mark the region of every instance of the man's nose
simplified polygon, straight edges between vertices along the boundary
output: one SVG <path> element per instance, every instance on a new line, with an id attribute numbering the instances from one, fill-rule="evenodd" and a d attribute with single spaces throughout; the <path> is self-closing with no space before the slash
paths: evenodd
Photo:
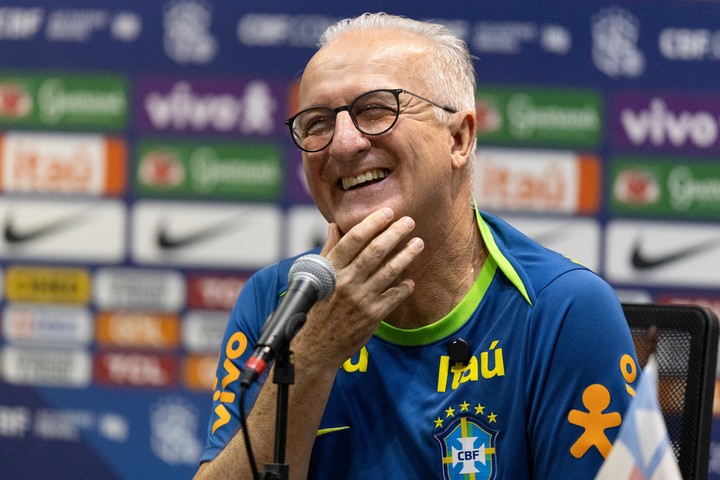
<path id="1" fill-rule="evenodd" d="M 348 112 L 340 111 L 336 117 L 333 139 L 330 145 L 331 155 L 345 155 L 349 154 L 354 155 L 358 151 L 369 147 L 370 143 L 366 136 L 358 130 Z"/>

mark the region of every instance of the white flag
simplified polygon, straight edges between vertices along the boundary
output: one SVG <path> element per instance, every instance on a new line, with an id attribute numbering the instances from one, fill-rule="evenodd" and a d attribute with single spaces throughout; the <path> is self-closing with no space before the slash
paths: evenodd
<path id="1" fill-rule="evenodd" d="M 655 355 L 651 355 L 646 365 L 634 398 L 623 420 L 620 431 L 611 451 L 594 480 L 682 480 L 671 446 L 663 416 L 657 398 L 657 368 Z"/>

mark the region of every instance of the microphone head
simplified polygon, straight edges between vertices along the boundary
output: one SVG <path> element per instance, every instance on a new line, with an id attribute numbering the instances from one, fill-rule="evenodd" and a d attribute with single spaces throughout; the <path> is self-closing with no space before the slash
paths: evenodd
<path id="1" fill-rule="evenodd" d="M 289 271 L 288 279 L 291 283 L 295 277 L 299 275 L 310 279 L 316 284 L 318 291 L 318 300 L 321 300 L 331 294 L 335 287 L 336 278 L 336 274 L 332 265 L 326 258 L 316 254 L 307 254 L 294 261 Z"/>

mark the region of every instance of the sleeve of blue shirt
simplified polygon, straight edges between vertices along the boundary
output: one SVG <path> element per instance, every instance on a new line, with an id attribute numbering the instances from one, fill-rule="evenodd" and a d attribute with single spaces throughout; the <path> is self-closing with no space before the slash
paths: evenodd
<path id="1" fill-rule="evenodd" d="M 632 398 L 634 386 L 639 379 L 639 371 L 633 343 L 620 303 L 609 285 L 590 271 L 577 268 L 559 276 L 539 293 L 534 306 L 529 338 L 538 347 L 529 349 L 528 365 L 530 369 L 526 394 L 529 399 L 527 432 L 532 455 L 535 478 L 593 478 L 602 463 L 619 431 L 619 424 Z"/>

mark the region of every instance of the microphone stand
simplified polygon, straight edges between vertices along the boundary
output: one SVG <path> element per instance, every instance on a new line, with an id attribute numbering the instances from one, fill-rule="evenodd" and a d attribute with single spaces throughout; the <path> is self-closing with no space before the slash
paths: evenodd
<path id="1" fill-rule="evenodd" d="M 294 362 L 293 355 L 289 348 L 289 342 L 283 342 L 282 346 L 279 350 L 275 360 L 273 381 L 278 387 L 276 412 L 275 441 L 275 452 L 274 463 L 267 463 L 261 475 L 261 480 L 288 480 L 289 476 L 289 465 L 285 462 L 287 431 L 287 426 L 289 395 L 289 385 L 294 384 Z M 304 322 L 305 314 L 302 318 L 301 326 Z"/>

